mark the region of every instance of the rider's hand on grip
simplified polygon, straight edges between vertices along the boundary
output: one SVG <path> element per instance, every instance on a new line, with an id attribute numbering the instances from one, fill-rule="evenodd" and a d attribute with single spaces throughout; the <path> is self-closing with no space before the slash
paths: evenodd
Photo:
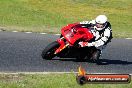
<path id="1" fill-rule="evenodd" d="M 79 45 L 82 47 L 88 46 L 88 42 L 79 42 Z"/>
<path id="2" fill-rule="evenodd" d="M 82 48 L 83 47 L 89 46 L 87 47 L 95 46 L 95 42 L 90 43 L 86 42 L 79 42 L 79 44 Z"/>

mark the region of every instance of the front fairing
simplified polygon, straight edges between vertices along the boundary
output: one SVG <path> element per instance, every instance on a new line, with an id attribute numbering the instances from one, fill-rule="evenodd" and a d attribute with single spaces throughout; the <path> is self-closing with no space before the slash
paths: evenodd
<path id="1" fill-rule="evenodd" d="M 68 25 L 62 28 L 61 32 L 63 36 L 67 41 L 68 42 L 72 45 L 74 45 L 74 44 L 77 40 L 88 41 L 92 38 L 93 38 L 93 37 L 92 33 L 87 29 L 89 28 L 83 28 L 80 26 L 75 27 L 75 25 L 73 24 L 69 24 L 71 25 Z"/>
<path id="2" fill-rule="evenodd" d="M 72 45 L 79 39 L 84 35 L 82 35 L 76 34 L 70 30 L 64 32 L 63 30 L 63 35 L 66 40 Z"/>

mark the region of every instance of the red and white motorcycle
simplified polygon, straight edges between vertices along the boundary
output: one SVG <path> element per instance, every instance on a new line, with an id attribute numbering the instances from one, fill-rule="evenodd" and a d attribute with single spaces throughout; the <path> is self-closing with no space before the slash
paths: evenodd
<path id="1" fill-rule="evenodd" d="M 61 29 L 61 34 L 60 38 L 53 42 L 48 45 L 45 48 L 42 52 L 42 58 L 45 59 L 50 60 L 56 56 L 61 57 L 66 57 L 64 56 L 71 57 L 75 57 L 75 58 L 83 60 L 84 59 L 88 59 L 92 60 L 96 62 L 98 62 L 100 54 L 97 53 L 101 53 L 94 47 L 80 47 L 78 43 L 81 41 L 88 42 L 92 40 L 94 36 L 93 35 L 90 31 L 91 30 L 85 27 L 82 27 L 80 24 L 76 23 L 73 24 L 69 24 Z"/>

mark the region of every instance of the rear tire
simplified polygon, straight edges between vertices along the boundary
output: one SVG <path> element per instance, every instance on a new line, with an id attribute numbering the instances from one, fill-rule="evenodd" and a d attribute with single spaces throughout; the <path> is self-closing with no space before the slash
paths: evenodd
<path id="1" fill-rule="evenodd" d="M 50 60 L 56 56 L 54 53 L 55 53 L 56 49 L 60 46 L 58 42 L 56 41 L 55 41 L 51 43 L 43 50 L 41 55 L 43 59 Z"/>
<path id="2" fill-rule="evenodd" d="M 94 62 L 97 64 L 101 63 L 100 62 L 99 58 L 101 54 L 101 51 L 97 49 L 98 50 L 94 51 L 91 58 L 93 61 Z"/>

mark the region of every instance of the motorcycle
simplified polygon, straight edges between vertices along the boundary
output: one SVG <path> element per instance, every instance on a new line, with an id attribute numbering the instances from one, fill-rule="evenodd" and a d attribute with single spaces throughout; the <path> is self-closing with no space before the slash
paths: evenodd
<path id="1" fill-rule="evenodd" d="M 80 45 L 78 44 L 80 41 L 87 42 L 91 41 L 94 37 L 89 28 L 84 27 L 77 23 L 72 23 L 74 24 L 69 24 L 65 26 L 61 29 L 61 34 L 60 38 L 59 38 L 55 41 L 51 43 L 43 50 L 41 55 L 43 59 L 50 60 L 56 56 L 61 57 L 69 57 L 67 58 L 71 57 L 74 58 L 74 57 L 78 59 L 76 60 L 82 60 L 87 59 L 95 61 L 93 62 L 98 62 L 99 56 L 99 51 L 94 47 L 80 47 Z"/>

